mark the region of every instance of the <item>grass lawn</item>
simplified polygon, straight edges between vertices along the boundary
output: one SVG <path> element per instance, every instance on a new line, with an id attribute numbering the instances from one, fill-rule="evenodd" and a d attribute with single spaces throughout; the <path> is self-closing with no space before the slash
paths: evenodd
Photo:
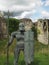
<path id="1" fill-rule="evenodd" d="M 37 41 L 35 41 L 34 48 L 34 62 L 30 65 L 49 65 L 49 49 L 48 51 L 49 47 L 48 49 L 49 46 L 46 46 L 42 44 Z M 6 60 L 7 62 L 6 53 L 1 53 L 1 51 L 5 50 L 4 45 L 5 43 L 6 45 L 5 41 L 6 43 L 5 39 L 3 45 L 0 46 L 0 65 L 7 65 Z M 14 62 L 14 58 L 13 51 L 12 51 L 14 47 L 13 45 L 15 44 L 12 44 L 11 48 L 10 46 L 9 57 L 9 65 L 14 65 L 13 60 Z M 21 51 L 19 58 L 18 64 L 21 65 L 25 65 L 23 52 Z M 3 47 L 3 48 L 2 49 L 2 47 Z"/>
<path id="2" fill-rule="evenodd" d="M 34 55 L 34 62 L 30 65 L 49 65 L 49 56 L 43 54 L 37 53 Z M 6 65 L 6 61 L 7 61 L 6 55 L 1 55 L 0 58 L 0 65 Z M 19 65 L 25 65 L 23 53 L 21 53 L 19 59 L 19 63 L 18 61 Z M 14 62 L 14 57 L 12 53 L 9 57 L 9 65 L 14 65 L 13 60 Z"/>

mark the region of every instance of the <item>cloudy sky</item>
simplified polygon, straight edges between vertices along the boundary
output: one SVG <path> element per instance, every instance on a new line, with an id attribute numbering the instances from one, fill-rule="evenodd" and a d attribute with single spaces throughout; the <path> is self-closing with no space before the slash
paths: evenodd
<path id="1" fill-rule="evenodd" d="M 13 14 L 14 18 L 22 19 L 20 18 L 29 18 L 33 20 L 31 21 L 35 21 L 40 18 L 49 18 L 49 0 L 3 0 L 5 1 L 1 0 L 0 1 L 0 11 L 6 11 L 10 10 L 8 11 L 15 13 Z"/>

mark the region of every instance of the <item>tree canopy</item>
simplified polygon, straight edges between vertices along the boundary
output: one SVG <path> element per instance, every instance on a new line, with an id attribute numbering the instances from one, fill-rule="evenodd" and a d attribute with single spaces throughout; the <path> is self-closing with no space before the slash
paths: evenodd
<path id="1" fill-rule="evenodd" d="M 7 21 L 9 25 L 8 26 L 9 34 L 10 34 L 15 31 L 18 30 L 20 20 L 12 18 L 8 18 L 10 19 L 7 19 Z"/>

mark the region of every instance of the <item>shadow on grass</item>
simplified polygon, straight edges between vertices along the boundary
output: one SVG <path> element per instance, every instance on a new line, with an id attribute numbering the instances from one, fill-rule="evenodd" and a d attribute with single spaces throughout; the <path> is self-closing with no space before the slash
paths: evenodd
<path id="1" fill-rule="evenodd" d="M 31 65 L 39 65 L 40 60 L 39 60 L 35 58 L 33 62 L 32 61 Z"/>
<path id="2" fill-rule="evenodd" d="M 34 60 L 35 61 L 30 64 L 31 65 L 39 65 L 40 62 L 41 61 L 35 58 Z M 23 60 L 21 61 L 20 61 L 18 65 L 26 65 L 24 60 Z"/>
<path id="3" fill-rule="evenodd" d="M 17 64 L 20 65 L 25 65 L 25 61 L 23 60 L 22 60 Z"/>

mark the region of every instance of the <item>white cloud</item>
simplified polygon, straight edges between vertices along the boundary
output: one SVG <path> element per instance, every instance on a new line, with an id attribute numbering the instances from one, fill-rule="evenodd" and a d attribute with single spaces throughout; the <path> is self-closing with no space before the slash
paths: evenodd
<path id="1" fill-rule="evenodd" d="M 11 9 L 11 10 L 17 10 L 17 9 L 19 10 L 19 9 L 22 9 L 23 10 L 23 9 L 26 9 L 27 10 L 27 9 L 31 9 L 36 7 L 36 8 L 43 5 L 43 2 L 41 0 L 4 0 L 4 3 L 3 0 L 0 0 L 0 5 L 1 7 L 0 7 L 0 10 L 2 10 L 1 8 L 3 7 L 6 7 L 6 9 L 5 10 L 9 9 L 10 10 Z M 2 5 L 2 6 L 1 5 Z M 37 7 L 36 6 L 37 6 Z M 4 10 L 4 9 L 3 10 Z"/>
<path id="2" fill-rule="evenodd" d="M 49 6 L 49 0 L 46 0 L 45 2 L 45 6 Z"/>
<path id="3" fill-rule="evenodd" d="M 14 13 L 15 16 L 13 17 L 18 18 L 22 18 L 27 17 L 25 18 L 30 18 L 37 12 L 38 13 L 41 9 L 44 3 L 43 1 L 39 0 L 4 0 L 4 3 L 3 0 L 0 0 L 0 10 L 5 11 L 9 10 L 10 11 L 14 12 L 15 14 Z M 35 16 L 36 16 L 36 15 L 35 14 Z M 38 16 L 38 15 L 37 14 L 37 16 Z"/>
<path id="4" fill-rule="evenodd" d="M 20 18 L 24 18 L 25 16 L 29 14 L 29 12 L 25 11 L 27 12 L 23 12 L 20 16 Z"/>
<path id="5" fill-rule="evenodd" d="M 43 5 L 45 3 L 43 2 L 41 0 L 36 2 L 39 7 Z"/>
<path id="6" fill-rule="evenodd" d="M 25 12 L 21 14 L 22 19 L 23 18 L 27 17 L 28 18 L 32 16 L 33 16 L 34 13 L 36 13 L 36 10 L 32 10 L 34 11 Z"/>
<path id="7" fill-rule="evenodd" d="M 25 0 L 26 3 L 29 3 L 27 5 L 25 4 L 26 5 L 22 4 L 21 5 L 19 4 L 15 5 L 17 4 L 13 5 L 10 9 L 13 11 L 14 10 L 19 10 L 20 11 L 21 10 L 26 11 L 27 10 L 31 10 L 41 7 L 43 4 L 44 3 L 40 0 L 36 1 L 38 0 L 26 0 L 28 1 Z"/>
<path id="8" fill-rule="evenodd" d="M 35 12 L 36 14 L 36 10 L 32 10 L 34 11 L 25 11 L 19 16 L 13 17 L 16 18 L 20 19 L 23 18 L 30 18 Z"/>
<path id="9" fill-rule="evenodd" d="M 25 5 L 21 6 L 23 5 L 14 5 L 9 9 L 12 11 L 27 11 L 31 10 L 35 8 L 35 4 L 34 3 L 27 6 L 23 6 Z"/>
<path id="10" fill-rule="evenodd" d="M 49 12 L 45 11 L 43 11 L 41 12 L 42 16 L 42 17 L 47 18 L 49 18 Z"/>

